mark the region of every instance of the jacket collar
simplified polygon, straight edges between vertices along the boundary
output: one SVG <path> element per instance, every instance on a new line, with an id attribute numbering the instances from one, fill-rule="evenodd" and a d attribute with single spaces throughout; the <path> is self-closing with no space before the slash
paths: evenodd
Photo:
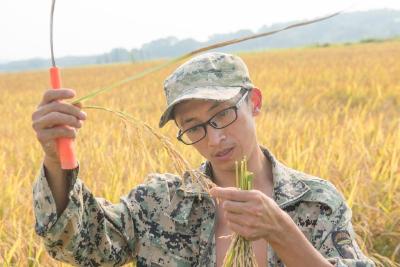
<path id="1" fill-rule="evenodd" d="M 271 163 L 272 167 L 273 183 L 274 184 L 273 197 L 276 203 L 282 208 L 287 206 L 300 200 L 310 189 L 301 179 L 297 177 L 296 171 L 286 166 L 277 160 L 275 156 L 266 148 L 261 146 L 261 148 L 264 154 Z M 189 176 L 186 174 L 182 176 L 185 181 L 185 187 L 181 186 L 177 189 L 179 194 L 183 194 L 185 197 L 196 196 L 202 196 L 209 197 L 208 193 L 202 190 L 201 186 L 196 183 L 192 183 Z M 211 163 L 206 160 L 198 169 L 213 180 L 213 173 Z"/>
<path id="2" fill-rule="evenodd" d="M 271 163 L 272 167 L 273 180 L 274 188 L 273 193 L 273 197 L 276 203 L 282 208 L 283 208 L 300 200 L 310 189 L 302 180 L 298 178 L 296 172 L 292 169 L 279 162 L 276 158 L 267 148 L 261 147 L 261 148 L 265 155 Z"/>

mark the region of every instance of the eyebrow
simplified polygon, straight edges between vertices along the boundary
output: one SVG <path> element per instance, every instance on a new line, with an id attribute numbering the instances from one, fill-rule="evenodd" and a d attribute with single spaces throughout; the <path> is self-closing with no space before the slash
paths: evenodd
<path id="1" fill-rule="evenodd" d="M 197 119 L 193 118 L 190 118 L 185 120 L 184 120 L 182 124 L 182 126 L 183 126 L 188 123 Z"/>
<path id="2" fill-rule="evenodd" d="M 207 110 L 210 111 L 214 109 L 222 103 L 223 102 L 217 101 Z"/>
<path id="3" fill-rule="evenodd" d="M 220 101 L 215 101 L 215 103 L 207 110 L 210 111 L 214 109 L 219 106 L 222 102 Z M 195 118 L 193 117 L 191 118 L 189 118 L 185 120 L 184 121 L 182 125 L 183 126 L 187 123 L 191 122 L 198 119 Z"/>

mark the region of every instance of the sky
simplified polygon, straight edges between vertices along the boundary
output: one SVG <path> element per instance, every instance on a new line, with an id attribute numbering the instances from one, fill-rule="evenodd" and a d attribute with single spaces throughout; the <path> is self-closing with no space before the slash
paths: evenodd
<path id="1" fill-rule="evenodd" d="M 55 56 L 59 57 L 69 55 L 89 55 L 107 52 L 114 48 L 121 47 L 128 49 L 139 48 L 142 44 L 157 39 L 169 36 L 175 36 L 180 39 L 187 38 L 193 38 L 200 41 L 205 41 L 211 34 L 232 32 L 242 29 L 249 29 L 256 31 L 264 25 L 269 25 L 273 23 L 304 19 L 310 19 L 329 14 L 342 9 L 349 11 L 389 8 L 400 10 L 400 0 L 305 0 L 301 1 L 287 0 L 272 1 L 248 0 L 243 1 L 231 0 L 209 0 L 195 1 L 171 0 L 167 1 L 155 0 L 138 1 L 130 0 L 57 0 L 55 9 L 54 28 Z M 49 33 L 49 24 L 51 0 L 0 0 L 0 63 L 8 61 L 39 57 L 44 58 L 50 57 Z"/>

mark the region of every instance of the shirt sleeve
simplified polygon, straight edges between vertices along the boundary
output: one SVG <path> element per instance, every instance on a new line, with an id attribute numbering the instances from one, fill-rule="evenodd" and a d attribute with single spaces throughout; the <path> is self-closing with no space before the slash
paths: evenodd
<path id="1" fill-rule="evenodd" d="M 78 177 L 79 166 L 75 169 L 67 171 L 67 178 L 71 181 L 69 190 L 67 207 L 58 217 L 54 198 L 47 182 L 45 168 L 43 164 L 33 186 L 33 198 L 34 212 L 36 221 L 35 226 L 36 233 L 43 238 L 46 249 L 51 256 L 55 259 L 75 265 L 88 266 L 119 266 L 133 260 L 135 246 L 138 238 L 134 224 L 135 220 L 131 217 L 139 207 L 132 202 L 128 205 L 122 197 L 118 204 L 112 204 L 104 199 L 95 197 Z"/>
<path id="2" fill-rule="evenodd" d="M 334 222 L 333 226 L 322 244 L 320 251 L 328 260 L 333 266 L 340 267 L 372 267 L 376 265 L 373 262 L 363 254 L 355 239 L 355 233 L 352 226 L 351 219 L 352 214 L 351 209 L 347 206 L 345 202 L 342 202 L 341 206 L 332 214 L 330 222 Z"/>

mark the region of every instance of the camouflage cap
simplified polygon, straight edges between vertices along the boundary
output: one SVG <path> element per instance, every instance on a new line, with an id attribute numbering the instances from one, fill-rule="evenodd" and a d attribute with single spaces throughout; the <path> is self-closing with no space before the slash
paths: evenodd
<path id="1" fill-rule="evenodd" d="M 168 106 L 161 117 L 159 124 L 160 128 L 164 126 L 167 122 L 173 118 L 173 109 L 175 105 L 183 101 L 193 99 L 212 100 L 223 101 L 228 100 L 236 96 L 242 88 L 249 90 L 254 87 L 250 79 L 247 67 L 241 58 L 230 54 L 215 52 L 200 55 L 188 61 L 176 69 L 164 82 L 164 89 Z"/>

